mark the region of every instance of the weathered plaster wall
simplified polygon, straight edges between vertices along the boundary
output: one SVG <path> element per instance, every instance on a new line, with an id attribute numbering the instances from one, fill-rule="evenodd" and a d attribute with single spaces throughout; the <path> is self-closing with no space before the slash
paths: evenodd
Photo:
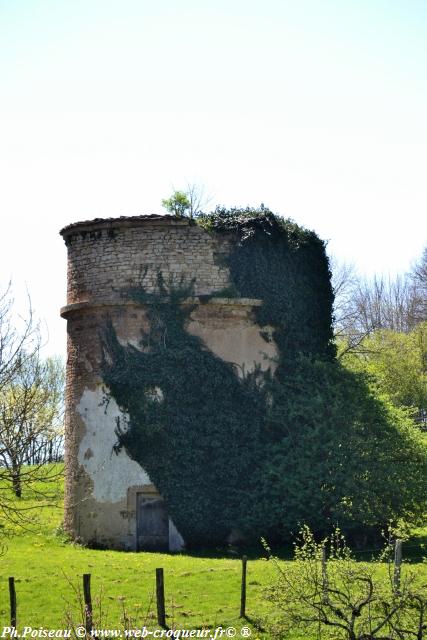
<path id="1" fill-rule="evenodd" d="M 107 397 L 104 386 L 100 385 L 94 390 L 85 389 L 77 406 L 77 410 L 85 427 L 85 432 L 80 441 L 77 456 L 79 466 L 91 480 L 91 490 L 79 506 L 80 519 L 79 526 L 79 536 L 85 540 L 89 540 L 98 545 L 117 546 L 134 550 L 136 539 L 136 515 L 135 510 L 136 494 L 140 492 L 157 494 L 156 490 L 147 474 L 139 464 L 129 458 L 125 451 L 115 452 L 113 447 L 117 442 L 116 425 L 119 418 L 122 428 L 126 428 L 127 417 L 119 408 L 113 398 Z M 177 551 L 183 547 L 183 540 L 170 518 L 169 523 L 169 549 Z"/>
<path id="2" fill-rule="evenodd" d="M 254 310 L 260 304 L 260 300 L 244 299 L 212 299 L 206 304 L 199 304 L 192 313 L 187 328 L 188 332 L 201 338 L 210 350 L 223 360 L 237 365 L 237 372 L 239 376 L 254 370 L 256 364 L 264 371 L 270 368 L 273 372 L 276 366 L 275 359 L 277 355 L 276 346 L 272 339 L 272 330 L 268 327 L 263 327 L 262 333 L 256 323 Z"/>
<path id="3" fill-rule="evenodd" d="M 224 258 L 229 252 L 232 239 L 212 236 L 183 220 L 171 218 L 138 218 L 73 224 L 62 232 L 68 248 L 68 285 L 67 306 L 62 309 L 62 314 L 67 320 L 68 344 L 66 402 L 66 471 L 65 528 L 75 537 L 85 542 L 116 548 L 134 549 L 136 544 L 136 502 L 138 493 L 157 493 L 146 472 L 123 451 L 114 454 L 116 419 L 120 418 L 122 427 L 127 421 L 112 398 L 107 404 L 101 378 L 101 333 L 107 319 L 111 320 L 121 343 L 139 346 L 142 328 L 149 329 L 145 309 L 123 297 L 123 290 L 141 283 L 141 274 L 145 274 L 144 286 L 155 291 L 157 272 L 160 268 L 167 282 L 170 277 L 178 285 L 182 276 L 188 281 L 195 277 L 195 291 L 199 296 L 219 292 L 229 285 L 229 275 Z M 260 301 L 237 299 L 203 298 L 192 300 L 195 305 L 187 327 L 190 333 L 199 336 L 216 355 L 237 365 L 237 372 L 250 371 L 257 362 L 264 369 L 274 366 L 276 348 L 273 341 L 266 341 L 255 324 L 254 311 Z M 170 521 L 169 542 L 170 550 L 182 548 L 183 540 Z"/>
<path id="4" fill-rule="evenodd" d="M 129 459 L 125 451 L 115 452 L 113 448 L 117 442 L 116 429 L 116 420 L 120 419 L 122 427 L 126 428 L 126 416 L 121 411 L 113 398 L 107 398 L 104 388 L 100 386 L 95 390 L 85 389 L 77 407 L 78 412 L 85 425 L 85 433 L 79 444 L 78 461 L 93 482 L 92 495 L 98 503 L 115 503 L 126 498 L 128 486 L 151 484 L 149 477 L 139 464 Z"/>
<path id="5" fill-rule="evenodd" d="M 100 333 L 109 316 L 120 331 L 126 331 L 130 340 L 136 340 L 146 316 L 142 310 L 132 308 L 130 313 L 124 313 L 120 307 L 88 307 L 67 312 L 68 347 L 65 432 L 66 442 L 66 488 L 64 525 L 73 536 L 87 543 L 116 548 L 135 549 L 136 537 L 135 507 L 129 495 L 145 489 L 150 480 L 142 468 L 128 457 L 124 451 L 116 455 L 112 449 L 117 440 L 115 436 L 116 418 L 120 416 L 123 426 L 126 420 L 113 400 L 106 403 L 107 396 L 103 387 L 100 368 L 102 359 Z"/>

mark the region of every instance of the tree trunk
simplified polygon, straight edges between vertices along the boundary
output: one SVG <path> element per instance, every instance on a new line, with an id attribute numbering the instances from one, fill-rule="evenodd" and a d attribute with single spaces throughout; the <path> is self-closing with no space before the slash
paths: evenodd
<path id="1" fill-rule="evenodd" d="M 12 485 L 13 491 L 15 495 L 17 498 L 21 498 L 22 494 L 22 488 L 20 472 L 19 470 L 12 472 Z"/>

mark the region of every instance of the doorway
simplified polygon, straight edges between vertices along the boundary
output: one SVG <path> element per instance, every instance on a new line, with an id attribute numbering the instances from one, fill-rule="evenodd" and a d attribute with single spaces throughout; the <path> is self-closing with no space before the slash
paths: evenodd
<path id="1" fill-rule="evenodd" d="M 164 501 L 159 495 L 149 495 L 142 493 L 137 493 L 137 550 L 160 551 L 169 551 L 169 518 Z"/>

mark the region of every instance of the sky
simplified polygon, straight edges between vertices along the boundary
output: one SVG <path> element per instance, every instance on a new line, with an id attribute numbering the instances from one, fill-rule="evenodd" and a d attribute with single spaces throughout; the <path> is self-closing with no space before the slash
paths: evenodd
<path id="1" fill-rule="evenodd" d="M 57 231 L 68 223 L 95 218 L 162 212 L 161 200 L 188 183 L 202 184 L 212 197 L 211 205 L 254 206 L 261 204 L 317 232 L 328 244 L 328 253 L 356 266 L 362 275 L 406 273 L 427 243 L 427 3 L 423 0 L 144 0 L 0 0 L 0 293 L 12 279 L 17 310 L 24 315 L 26 290 L 45 330 L 47 354 L 65 354 L 66 323 L 58 317 L 66 292 L 66 249 Z"/>

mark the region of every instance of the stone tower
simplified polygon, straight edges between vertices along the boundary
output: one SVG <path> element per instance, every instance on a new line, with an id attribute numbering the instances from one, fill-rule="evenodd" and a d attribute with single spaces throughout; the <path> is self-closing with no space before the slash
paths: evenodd
<path id="1" fill-rule="evenodd" d="M 209 349 L 225 361 L 232 362 L 249 371 L 257 364 L 264 368 L 270 366 L 264 355 L 275 357 L 276 350 L 273 342 L 265 343 L 254 320 L 254 308 L 261 304 L 260 300 L 219 297 L 230 284 L 226 260 L 233 238 L 228 235 L 210 234 L 187 219 L 153 215 L 104 219 L 74 223 L 61 230 L 68 252 L 67 304 L 61 310 L 61 316 L 67 320 L 67 369 L 65 439 L 66 465 L 65 528 L 73 537 L 85 543 L 121 549 L 156 549 L 179 550 L 185 543 L 169 517 L 161 496 L 142 467 L 122 450 L 116 455 L 113 448 L 117 441 L 116 428 L 121 412 L 114 400 L 106 396 L 101 369 L 102 356 L 101 331 L 107 320 L 111 320 L 120 342 L 139 347 L 142 326 L 147 325 L 146 309 L 123 296 L 124 291 L 143 282 L 146 290 L 156 291 L 157 273 L 161 272 L 165 280 L 194 279 L 194 307 L 187 326 L 188 332 L 201 338 Z"/>

